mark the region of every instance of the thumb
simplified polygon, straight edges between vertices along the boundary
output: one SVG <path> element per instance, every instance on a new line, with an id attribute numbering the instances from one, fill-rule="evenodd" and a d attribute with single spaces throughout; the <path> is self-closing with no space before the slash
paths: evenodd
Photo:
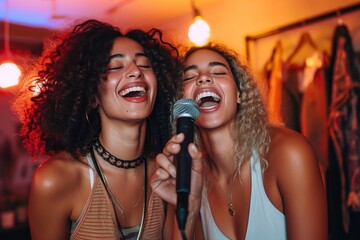
<path id="1" fill-rule="evenodd" d="M 189 198 L 191 198 L 189 207 L 189 211 L 194 212 L 198 212 L 200 208 L 202 194 L 203 184 L 203 165 L 202 152 L 197 148 L 195 144 L 191 143 L 188 148 L 189 153 L 192 158 L 191 180 L 191 188 Z"/>
<path id="2" fill-rule="evenodd" d="M 192 158 L 192 170 L 196 172 L 197 173 L 202 175 L 203 169 L 202 153 L 201 152 L 194 143 L 190 143 L 188 147 L 188 149 L 189 153 Z"/>

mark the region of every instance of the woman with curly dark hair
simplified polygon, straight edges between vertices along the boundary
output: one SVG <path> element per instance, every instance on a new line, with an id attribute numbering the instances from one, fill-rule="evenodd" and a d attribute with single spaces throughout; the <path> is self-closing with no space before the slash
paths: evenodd
<path id="1" fill-rule="evenodd" d="M 195 229 L 196 239 L 200 239 L 199 234 L 206 239 L 277 239 L 304 239 L 323 240 L 327 239 L 327 219 L 326 196 L 317 160 L 310 144 L 301 134 L 280 126 L 276 126 L 269 123 L 265 106 L 254 78 L 248 66 L 242 62 L 236 53 L 219 44 L 210 44 L 203 47 L 195 47 L 186 52 L 183 62 L 183 86 L 181 96 L 195 100 L 199 107 L 200 115 L 196 122 L 199 134 L 199 149 L 192 143 L 187 150 L 193 158 L 191 190 L 189 197 L 189 214 L 187 224 L 183 234 L 190 238 L 192 229 Z M 151 182 L 154 192 L 175 206 L 177 198 L 173 197 L 175 177 L 174 155 L 178 154 L 184 136 L 180 134 L 173 137 L 156 159 L 161 167 L 154 174 Z"/>
<path id="2" fill-rule="evenodd" d="M 48 48 L 34 65 L 35 74 L 27 73 L 26 83 L 14 102 L 13 107 L 23 121 L 22 134 L 25 138 L 24 144 L 34 157 L 50 157 L 37 168 L 32 181 L 29 203 L 29 217 L 32 239 L 157 239 L 170 238 L 172 227 L 172 216 L 168 217 L 165 205 L 159 197 L 154 194 L 148 184 L 148 178 L 155 168 L 154 156 L 162 150 L 170 135 L 171 127 L 169 114 L 171 104 L 175 95 L 176 83 L 173 79 L 178 79 L 179 74 L 178 53 L 173 45 L 163 40 L 162 32 L 155 28 L 147 32 L 137 29 L 123 33 L 117 28 L 106 23 L 91 19 L 78 24 L 48 41 Z"/>

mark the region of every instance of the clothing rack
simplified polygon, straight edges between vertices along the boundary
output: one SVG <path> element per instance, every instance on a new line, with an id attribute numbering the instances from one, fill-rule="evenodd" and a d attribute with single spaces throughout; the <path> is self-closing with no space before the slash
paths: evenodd
<path id="1" fill-rule="evenodd" d="M 249 35 L 245 37 L 246 43 L 246 55 L 249 62 L 250 60 L 250 43 L 251 41 L 255 41 L 259 39 L 273 35 L 290 30 L 300 27 L 318 22 L 329 18 L 335 17 L 339 17 L 343 14 L 349 13 L 360 9 L 360 3 L 357 3 L 346 7 L 340 8 L 333 11 L 328 12 L 308 18 L 276 28 L 259 34 L 253 35 Z"/>

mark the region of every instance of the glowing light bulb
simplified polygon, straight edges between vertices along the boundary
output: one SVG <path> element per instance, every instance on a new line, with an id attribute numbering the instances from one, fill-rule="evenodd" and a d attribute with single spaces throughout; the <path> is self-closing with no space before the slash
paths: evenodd
<path id="1" fill-rule="evenodd" d="M 208 24 L 203 20 L 201 16 L 196 16 L 194 22 L 190 27 L 189 29 L 188 36 L 191 41 L 198 46 L 200 46 L 204 45 L 208 42 L 210 35 L 210 28 Z"/>
<path id="2" fill-rule="evenodd" d="M 0 86 L 1 88 L 5 88 L 17 85 L 19 81 L 19 78 L 21 74 L 21 72 L 19 68 L 16 64 L 9 62 L 5 62 L 0 65 Z"/>

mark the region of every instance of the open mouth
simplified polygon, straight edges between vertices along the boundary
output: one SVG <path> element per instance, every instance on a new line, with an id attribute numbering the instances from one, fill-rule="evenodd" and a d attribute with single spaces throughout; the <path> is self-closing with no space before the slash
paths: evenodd
<path id="1" fill-rule="evenodd" d="M 197 95 L 195 100 L 200 108 L 204 109 L 208 109 L 213 107 L 217 105 L 221 102 L 221 100 L 220 96 L 213 92 L 205 91 L 207 92 L 203 92 Z"/>
<path id="2" fill-rule="evenodd" d="M 124 90 L 120 91 L 120 95 L 125 98 L 130 97 L 141 97 L 145 95 L 146 93 L 146 89 L 144 87 L 138 86 L 133 86 L 135 87 L 131 87 Z"/>

